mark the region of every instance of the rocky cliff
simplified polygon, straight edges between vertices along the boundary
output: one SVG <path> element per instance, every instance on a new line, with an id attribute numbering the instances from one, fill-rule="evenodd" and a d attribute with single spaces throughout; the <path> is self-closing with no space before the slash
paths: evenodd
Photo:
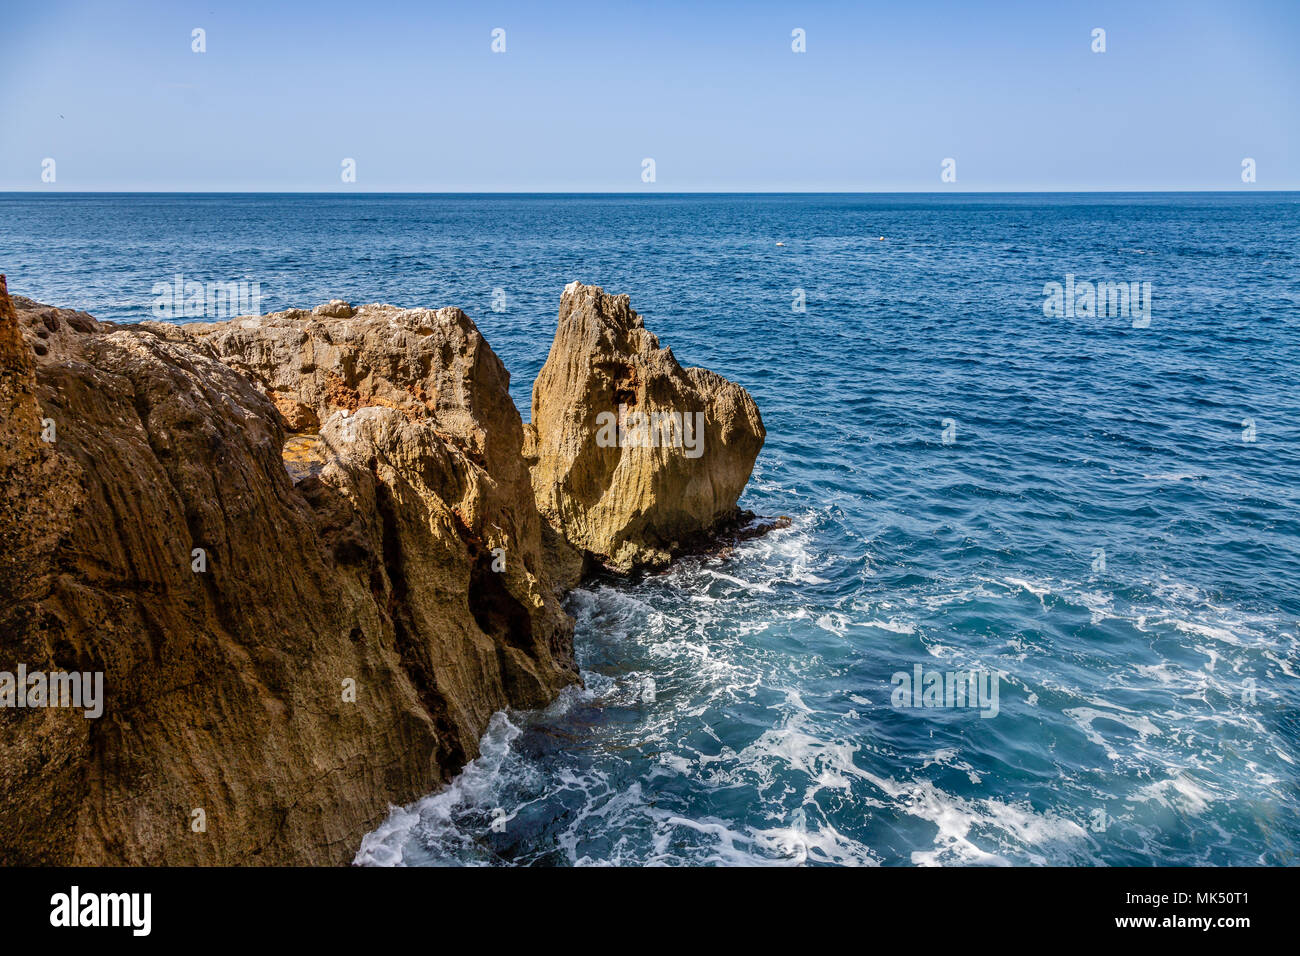
<path id="1" fill-rule="evenodd" d="M 616 571 L 661 566 L 740 516 L 736 506 L 766 436 L 758 408 L 746 390 L 703 368 L 683 368 L 630 307 L 629 298 L 575 282 L 564 288 L 555 340 L 533 388 L 532 417 L 525 446 L 539 510 L 559 536 L 589 557 Z"/>
<path id="2" fill-rule="evenodd" d="M 331 303 L 321 308 L 208 324 L 119 326 L 5 294 L 0 280 L 0 479 L 0 673 L 103 673 L 103 714 L 89 719 L 73 707 L 0 706 L 0 863 L 342 863 L 389 808 L 430 792 L 476 755 L 479 738 L 493 711 L 542 705 L 573 680 L 572 623 L 558 602 L 582 554 L 599 555 L 624 568 L 661 561 L 679 541 L 732 512 L 762 439 L 756 410 L 744 391 L 703 370 L 681 370 L 625 307 L 567 292 L 548 368 L 632 368 L 636 403 L 703 409 L 705 449 L 748 449 L 749 463 L 706 454 L 684 466 L 663 455 L 612 468 L 606 498 L 633 489 L 628 469 L 644 469 L 637 518 L 619 523 L 561 463 L 598 404 L 581 383 L 552 374 L 533 396 L 538 429 L 524 427 L 508 393 L 509 375 L 464 312 Z M 610 314 L 628 334 L 588 335 L 588 317 Z M 545 474 L 565 471 L 575 491 L 546 489 Z"/>

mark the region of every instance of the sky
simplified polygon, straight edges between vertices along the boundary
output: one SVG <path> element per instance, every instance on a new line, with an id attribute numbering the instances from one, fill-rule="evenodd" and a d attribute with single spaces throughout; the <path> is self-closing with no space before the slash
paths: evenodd
<path id="1" fill-rule="evenodd" d="M 650 4 L 278 1 L 7 2 L 0 32 L 0 189 L 61 191 L 662 192 L 719 191 L 926 191 L 1300 188 L 1300 0 L 1065 2 L 710 3 L 667 0 Z M 1245 159 L 1254 159 L 1255 183 L 1241 181 Z M 794 30 L 803 30 L 805 53 L 792 50 Z M 1105 52 L 1094 52 L 1096 29 L 1105 30 Z M 492 51 L 496 29 L 504 30 L 504 52 Z M 204 52 L 194 52 L 196 28 L 203 31 Z M 348 159 L 354 161 L 355 181 L 343 181 Z"/>

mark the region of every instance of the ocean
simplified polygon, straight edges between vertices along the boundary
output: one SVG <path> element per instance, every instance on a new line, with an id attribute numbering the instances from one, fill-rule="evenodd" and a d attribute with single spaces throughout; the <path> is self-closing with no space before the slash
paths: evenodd
<path id="1" fill-rule="evenodd" d="M 788 515 L 789 527 L 638 580 L 595 579 L 569 597 L 583 682 L 541 712 L 497 714 L 483 739 L 482 754 L 445 790 L 392 813 L 357 849 L 356 863 L 383 865 L 977 864 L 1199 865 L 1300 863 L 1300 660 L 1300 193 L 481 196 L 0 194 L 0 265 L 12 292 L 124 323 L 150 317 L 160 282 L 256 282 L 263 312 L 330 300 L 463 307 L 507 365 L 522 415 L 553 336 L 561 288 L 574 279 L 630 295 L 633 306 L 684 365 L 704 365 L 750 389 L 769 433 L 742 505 L 762 515 Z M 967 700 L 955 695 L 962 674 L 978 676 Z"/>

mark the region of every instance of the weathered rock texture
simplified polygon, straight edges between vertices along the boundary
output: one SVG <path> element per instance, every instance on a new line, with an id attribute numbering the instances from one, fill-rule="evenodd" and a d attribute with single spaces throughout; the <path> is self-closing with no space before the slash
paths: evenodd
<path id="1" fill-rule="evenodd" d="M 473 757 L 490 715 L 500 708 L 540 706 L 574 678 L 570 622 L 541 573 L 540 526 L 520 452 L 522 425 L 508 394 L 506 371 L 463 313 L 380 310 L 320 327 L 283 318 L 230 323 L 202 329 L 119 327 L 20 299 L 0 322 L 6 546 L 0 589 L 0 669 L 103 671 L 107 704 L 98 720 L 71 709 L 0 709 L 0 863 L 342 863 L 393 802 L 406 802 L 431 791 Z M 318 472 L 293 485 L 280 456 L 285 437 L 280 415 L 232 344 L 287 362 L 283 389 L 324 420 Z M 313 383 L 331 379 L 347 419 Z M 42 417 L 55 421 L 57 441 L 39 445 Z M 194 547 L 206 551 L 206 571 L 192 571 Z M 191 831 L 194 809 L 205 811 L 206 833 Z M 492 571 L 493 548 L 504 548 L 504 572 Z M 380 353 L 397 357 L 381 369 L 368 364 Z M 356 681 L 355 704 L 344 699 L 345 680 Z M 319 375 L 302 371 L 312 360 L 325 363 Z M 217 357 L 228 343 L 232 368 Z"/>
<path id="2" fill-rule="evenodd" d="M 506 370 L 464 313 L 331 303 L 316 309 L 208 324 L 115 326 L 78 313 L 0 294 L 0 670 L 104 672 L 105 710 L 94 720 L 71 708 L 0 708 L 0 863 L 251 864 L 343 863 L 394 803 L 407 803 L 437 788 L 472 758 L 493 711 L 540 706 L 575 679 L 571 622 L 557 601 L 590 552 L 619 567 L 656 563 L 733 513 L 763 435 L 757 411 L 746 392 L 701 369 L 682 370 L 620 298 L 575 285 L 565 291 L 558 337 L 535 393 L 532 470 Z M 590 422 L 619 403 L 705 411 L 708 424 L 701 459 L 593 449 Z M 534 487 L 553 523 L 541 520 Z"/>
<path id="3" fill-rule="evenodd" d="M 525 445 L 539 510 L 560 538 L 615 571 L 662 566 L 712 532 L 738 519 L 737 502 L 750 476 L 766 435 L 757 406 L 746 390 L 703 368 L 684 368 L 647 328 L 626 297 L 574 282 L 564 289 L 554 343 L 533 388 L 532 414 Z M 646 422 L 681 421 L 689 429 L 678 444 L 671 429 Z M 627 441 L 609 443 L 612 419 L 622 426 Z M 692 435 L 688 426 L 702 420 L 702 434 Z"/>

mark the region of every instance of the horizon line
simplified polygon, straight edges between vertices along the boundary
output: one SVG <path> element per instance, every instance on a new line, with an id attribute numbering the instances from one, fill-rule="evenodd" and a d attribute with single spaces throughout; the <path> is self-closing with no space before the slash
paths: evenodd
<path id="1" fill-rule="evenodd" d="M 1091 187 L 1053 189 L 946 189 L 856 190 L 707 190 L 703 189 L 618 191 L 612 190 L 513 190 L 506 189 L 400 190 L 350 190 L 337 188 L 317 190 L 280 189 L 100 189 L 0 188 L 0 195 L 242 195 L 365 196 L 613 196 L 624 197 L 801 195 L 818 196 L 945 195 L 1035 195 L 1193 193 L 1247 194 L 1252 193 L 1300 193 L 1300 186 L 1269 188 L 1243 187 L 1129 187 L 1113 188 Z"/>

